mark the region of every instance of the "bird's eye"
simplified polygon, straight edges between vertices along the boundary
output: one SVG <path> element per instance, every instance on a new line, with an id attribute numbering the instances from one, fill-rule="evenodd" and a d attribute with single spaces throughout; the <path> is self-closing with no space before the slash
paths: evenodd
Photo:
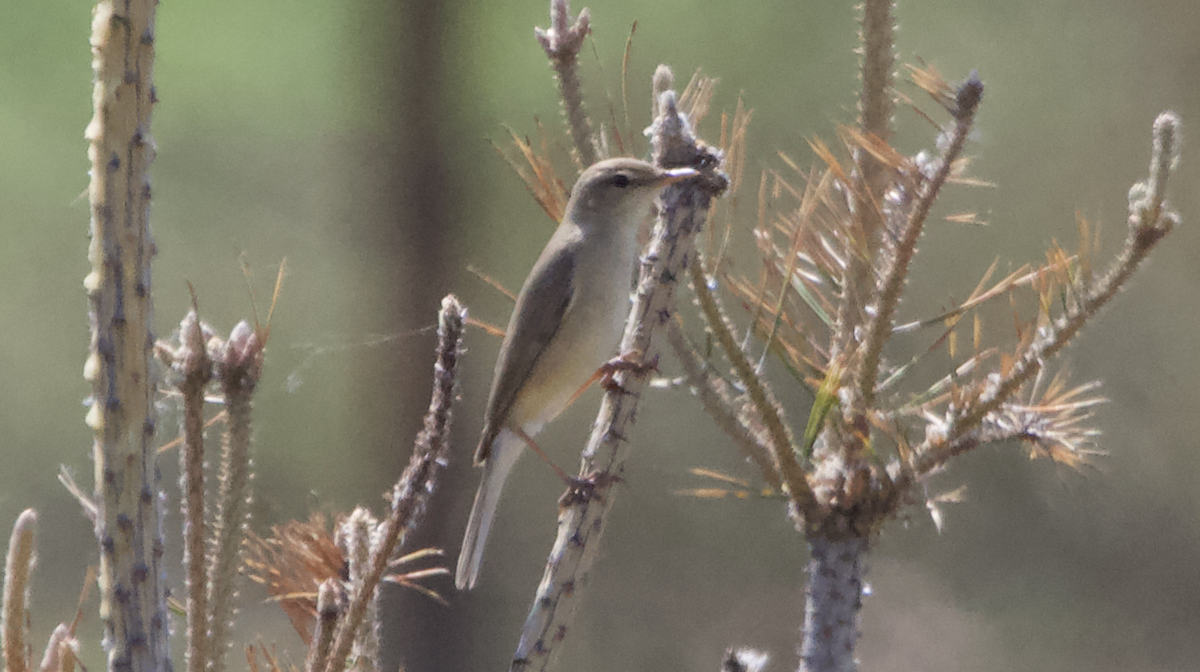
<path id="1" fill-rule="evenodd" d="M 631 181 L 628 175 L 621 173 L 617 173 L 612 179 L 612 184 L 617 187 L 622 189 L 628 187 Z"/>

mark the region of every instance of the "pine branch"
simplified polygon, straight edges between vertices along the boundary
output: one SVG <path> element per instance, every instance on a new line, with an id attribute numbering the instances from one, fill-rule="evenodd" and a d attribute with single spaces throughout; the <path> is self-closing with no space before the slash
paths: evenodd
<path id="1" fill-rule="evenodd" d="M 225 655 L 230 646 L 229 635 L 232 618 L 246 530 L 249 520 L 251 465 L 250 457 L 252 398 L 262 372 L 263 342 L 248 322 L 242 321 L 231 330 L 229 338 L 213 355 L 227 413 L 227 427 L 224 437 L 219 477 L 219 488 L 209 569 L 207 577 L 207 598 L 208 606 L 206 643 L 209 658 L 206 668 L 211 672 L 222 672 L 225 668 Z"/>
<path id="2" fill-rule="evenodd" d="M 29 586 L 35 559 L 35 538 L 37 515 L 33 509 L 26 509 L 18 517 L 14 525 L 6 557 L 2 607 L 0 607 L 0 627 L 6 672 L 27 672 L 31 665 L 28 640 L 29 606 Z"/>
<path id="3" fill-rule="evenodd" d="M 626 437 L 646 381 L 625 370 L 615 374 L 616 387 L 605 396 L 592 434 L 583 455 L 581 477 L 595 484 L 590 493 L 567 500 L 559 513 L 558 534 L 512 662 L 510 670 L 549 669 L 565 633 L 569 632 L 586 577 L 599 550 L 600 537 L 617 493 L 612 484 L 619 482 L 630 447 Z M 711 170 L 719 159 L 697 141 L 687 121 L 677 111 L 674 92 L 665 92 L 659 108 L 662 112 L 651 128 L 655 164 L 663 168 L 694 167 L 708 170 L 700 176 L 665 188 L 660 198 L 659 215 L 652 244 L 642 263 L 641 279 L 620 349 L 621 353 L 634 353 L 651 362 L 657 352 L 653 338 L 658 330 L 673 318 L 675 289 L 692 256 L 694 235 L 703 226 L 711 201 L 727 187 L 723 176 Z"/>
<path id="4" fill-rule="evenodd" d="M 354 586 L 349 605 L 337 627 L 325 672 L 342 672 L 361 631 L 362 625 L 392 556 L 400 546 L 405 532 L 413 528 L 422 518 L 449 449 L 449 436 L 458 365 L 462 352 L 462 337 L 467 316 L 466 309 L 453 294 L 443 298 L 439 319 L 437 357 L 434 369 L 434 383 L 430 406 L 425 417 L 424 427 L 414 443 L 413 457 L 392 491 L 390 515 L 378 533 L 379 539 L 372 549 L 368 570 Z"/>
<path id="5" fill-rule="evenodd" d="M 156 379 L 150 364 L 154 342 L 151 263 L 155 250 L 150 231 L 150 165 L 156 153 L 150 132 L 154 93 L 155 0 L 131 0 L 119 3 L 104 0 L 95 7 L 91 41 L 94 73 L 94 116 L 86 131 L 91 162 L 91 240 L 88 254 L 93 267 L 84 283 L 91 305 L 92 335 L 84 376 L 93 384 L 92 404 L 86 420 L 94 432 L 96 532 L 100 548 L 101 609 L 108 646 L 108 669 L 138 672 L 158 672 L 169 669 L 168 630 L 161 503 L 155 447 L 156 419 L 153 401 Z"/>
<path id="6" fill-rule="evenodd" d="M 589 119 L 584 107 L 582 89 L 578 73 L 578 56 L 584 40 L 590 31 L 589 12 L 585 7 L 572 25 L 570 20 L 568 0 L 551 0 L 551 27 L 545 30 L 535 27 L 535 35 L 549 59 L 558 79 L 567 125 L 574 143 L 578 158 L 583 167 L 589 166 L 597 161 L 597 150 Z"/>

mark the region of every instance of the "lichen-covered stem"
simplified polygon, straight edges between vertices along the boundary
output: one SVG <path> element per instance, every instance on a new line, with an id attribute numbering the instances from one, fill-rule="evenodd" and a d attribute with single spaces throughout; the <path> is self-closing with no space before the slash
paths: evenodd
<path id="1" fill-rule="evenodd" d="M 153 76 L 156 1 L 129 0 L 122 2 L 101 1 L 95 8 L 91 41 L 94 73 L 94 116 L 86 131 L 92 168 L 89 192 L 91 211 L 90 272 L 85 281 L 91 308 L 92 335 L 85 376 L 93 385 L 93 402 L 86 421 L 95 433 L 96 535 L 100 545 L 99 587 L 109 670 L 156 671 L 170 670 L 159 478 L 155 449 L 154 376 L 150 363 L 153 352 L 151 281 L 151 261 L 155 253 L 149 225 L 150 195 L 149 168 L 155 153 L 150 127 L 154 95 Z"/>
<path id="2" fill-rule="evenodd" d="M 802 637 L 800 672 L 854 672 L 857 668 L 855 656 L 866 554 L 870 548 L 867 538 L 851 537 L 836 539 L 810 537 L 811 560 L 807 568 L 805 619 Z"/>

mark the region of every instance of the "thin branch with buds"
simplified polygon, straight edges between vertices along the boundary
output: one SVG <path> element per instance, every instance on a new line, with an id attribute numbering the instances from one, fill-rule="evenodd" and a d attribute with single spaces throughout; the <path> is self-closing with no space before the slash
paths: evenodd
<path id="1" fill-rule="evenodd" d="M 392 491 L 390 515 L 377 533 L 378 540 L 372 545 L 370 557 L 361 579 L 355 583 L 345 615 L 338 624 L 325 672 L 342 672 L 361 631 L 362 626 L 392 557 L 401 545 L 404 533 L 413 528 L 423 517 L 438 474 L 446 462 L 458 365 L 462 352 L 462 335 L 465 328 L 466 310 L 452 294 L 443 299 L 439 316 L 437 358 L 434 369 L 434 383 L 430 406 L 425 417 L 424 427 L 414 443 L 413 457 Z"/>
<path id="2" fill-rule="evenodd" d="M 193 308 L 180 325 L 180 348 L 176 357 L 184 376 L 180 389 L 183 401 L 183 442 L 180 453 L 181 512 L 183 520 L 186 599 L 186 635 L 190 644 L 185 653 L 187 672 L 203 672 L 211 655 L 208 645 L 208 606 L 206 585 L 207 540 L 204 461 L 205 391 L 212 377 L 212 363 L 207 351 L 207 343 L 211 336 L 211 328 L 207 336 Z"/>
<path id="3" fill-rule="evenodd" d="M 0 610 L 0 643 L 3 649 L 6 672 L 27 672 L 31 665 L 28 640 L 28 625 L 30 618 L 28 609 L 30 580 L 35 560 L 35 534 L 37 523 L 37 514 L 33 509 L 27 509 L 19 515 L 14 525 L 6 556 L 2 606 Z"/>
<path id="4" fill-rule="evenodd" d="M 218 480 L 219 486 L 213 532 L 213 544 L 207 578 L 208 625 L 206 637 L 209 658 L 207 668 L 211 672 L 223 672 L 231 625 L 246 529 L 249 522 L 251 463 L 250 457 L 252 398 L 262 373 L 264 343 L 247 321 L 241 321 L 231 330 L 228 340 L 214 348 L 212 355 L 224 400 L 227 416 Z"/>
<path id="5" fill-rule="evenodd" d="M 584 107 L 582 90 L 577 70 L 578 56 L 584 40 L 590 32 L 589 13 L 586 8 L 581 11 L 573 25 L 570 20 L 568 0 L 551 0 L 551 25 L 549 29 L 535 28 L 535 35 L 551 62 L 558 80 L 567 123 L 581 166 L 586 167 L 597 161 L 597 150 L 589 119 Z"/>

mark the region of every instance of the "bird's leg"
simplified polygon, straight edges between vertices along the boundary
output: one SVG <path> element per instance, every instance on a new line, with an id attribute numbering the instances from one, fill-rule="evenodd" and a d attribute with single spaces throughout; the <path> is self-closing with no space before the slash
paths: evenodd
<path id="1" fill-rule="evenodd" d="M 568 488 L 558 501 L 560 508 L 565 508 L 575 505 L 585 503 L 594 498 L 602 502 L 602 496 L 597 495 L 597 489 L 602 489 L 613 483 L 621 480 L 618 475 L 596 471 L 586 476 L 572 478 L 568 483 Z"/>
<path id="2" fill-rule="evenodd" d="M 567 404 L 569 408 L 591 385 L 599 381 L 602 388 L 607 391 L 625 393 L 624 389 L 613 380 L 613 374 L 619 371 L 630 371 L 639 376 L 644 375 L 658 370 L 658 358 L 657 354 L 650 362 L 641 361 L 641 353 L 633 352 L 619 355 L 605 363 L 572 395 Z"/>
<path id="3" fill-rule="evenodd" d="M 658 355 L 649 361 L 642 360 L 643 354 L 635 351 L 621 354 L 602 365 L 593 378 L 599 377 L 601 387 L 607 391 L 624 393 L 628 392 L 615 381 L 614 374 L 620 371 L 628 371 L 639 377 L 648 375 L 652 372 L 658 372 Z"/>
<path id="4" fill-rule="evenodd" d="M 530 436 L 520 428 L 511 428 L 514 433 L 540 458 L 550 466 L 554 471 L 567 485 L 567 490 L 559 499 L 560 507 L 566 507 L 590 500 L 598 487 L 606 486 L 617 481 L 619 477 L 607 474 L 596 473 L 583 477 L 572 477 L 552 461 L 548 457 Z"/>
<path id="5" fill-rule="evenodd" d="M 556 474 L 563 480 L 569 484 L 576 480 L 569 476 L 565 471 L 552 461 L 548 457 L 525 431 L 519 427 L 509 428 L 540 458 L 553 469 Z"/>

